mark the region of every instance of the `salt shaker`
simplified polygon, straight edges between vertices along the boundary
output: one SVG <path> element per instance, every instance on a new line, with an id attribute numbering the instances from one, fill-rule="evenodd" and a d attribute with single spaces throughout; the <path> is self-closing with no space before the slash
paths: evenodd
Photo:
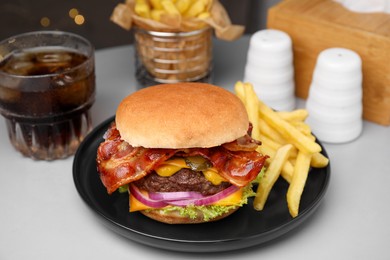
<path id="1" fill-rule="evenodd" d="M 294 73 L 293 64 L 292 41 L 288 34 L 279 30 L 267 29 L 256 32 L 252 35 L 247 55 L 247 61 L 245 69 L 244 81 L 252 84 L 257 95 L 261 99 L 269 106 L 276 110 L 291 110 L 295 108 L 296 103 L 294 91 Z"/>
<path id="2" fill-rule="evenodd" d="M 306 105 L 309 115 L 307 122 L 312 128 L 312 130 L 321 141 L 331 143 L 342 143 L 351 141 L 355 139 L 361 134 L 363 122 L 362 117 L 362 62 L 360 56 L 355 52 L 351 50 L 343 48 L 331 48 L 323 51 L 319 54 L 314 71 L 312 80 Z"/>

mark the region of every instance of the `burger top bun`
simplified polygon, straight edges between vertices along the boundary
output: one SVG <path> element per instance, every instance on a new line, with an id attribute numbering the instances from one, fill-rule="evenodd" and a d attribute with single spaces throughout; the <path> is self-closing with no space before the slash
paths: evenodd
<path id="1" fill-rule="evenodd" d="M 175 84 L 162 84 L 142 89 L 126 97 L 119 105 L 116 112 L 116 126 L 123 140 L 135 147 L 140 146 L 148 148 L 171 148 L 175 149 L 200 147 L 205 148 L 217 146 L 234 140 L 245 135 L 248 129 L 249 123 L 247 112 L 242 102 L 232 93 L 220 87 L 205 83 L 177 83 Z"/>

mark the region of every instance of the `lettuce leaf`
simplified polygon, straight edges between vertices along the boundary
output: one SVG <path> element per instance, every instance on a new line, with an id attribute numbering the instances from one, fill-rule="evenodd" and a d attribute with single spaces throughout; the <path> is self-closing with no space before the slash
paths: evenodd
<path id="1" fill-rule="evenodd" d="M 259 184 L 265 173 L 266 169 L 265 165 L 257 176 L 255 180 L 252 181 L 252 183 L 253 185 L 258 184 Z"/>
<path id="2" fill-rule="evenodd" d="M 232 209 L 237 207 L 241 207 L 248 203 L 248 198 L 256 195 L 252 188 L 251 184 L 244 188 L 243 193 L 242 199 L 241 199 L 240 203 L 233 205 L 225 206 L 215 205 L 199 206 L 195 206 L 191 205 L 186 207 L 174 206 L 168 207 L 161 210 L 165 213 L 168 213 L 172 211 L 178 211 L 181 216 L 189 217 L 193 219 L 197 217 L 199 211 L 203 212 L 204 220 L 206 221 L 210 220 L 219 216 L 227 212 Z"/>

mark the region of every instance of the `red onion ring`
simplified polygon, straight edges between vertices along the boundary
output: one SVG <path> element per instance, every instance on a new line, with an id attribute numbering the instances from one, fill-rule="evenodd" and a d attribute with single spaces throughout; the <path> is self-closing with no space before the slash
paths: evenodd
<path id="1" fill-rule="evenodd" d="M 145 205 L 154 208 L 162 208 L 168 205 L 180 206 L 184 207 L 190 205 L 199 206 L 212 204 L 220 200 L 225 198 L 239 190 L 240 188 L 234 185 L 232 185 L 220 192 L 210 196 L 204 196 L 197 192 L 162 192 L 150 193 L 150 197 L 144 195 L 140 191 L 135 185 L 131 184 L 129 186 L 130 193 L 138 200 Z"/>
<path id="2" fill-rule="evenodd" d="M 149 192 L 149 198 L 153 200 L 172 201 L 184 200 L 189 199 L 199 199 L 205 197 L 205 196 L 198 192 L 190 191 L 184 191 L 180 192 Z"/>
<path id="3" fill-rule="evenodd" d="M 164 201 L 158 200 L 153 200 L 149 198 L 142 194 L 138 188 L 134 185 L 130 184 L 129 186 L 129 190 L 132 195 L 138 200 L 145 205 L 154 208 L 162 208 L 168 205 L 167 204 Z"/>
<path id="4" fill-rule="evenodd" d="M 232 194 L 238 190 L 239 190 L 239 187 L 232 185 L 231 186 L 213 195 L 205 197 L 198 199 L 181 200 L 175 201 L 171 201 L 167 202 L 168 204 L 178 206 L 184 206 L 193 205 L 197 206 L 208 205 L 212 204 Z"/>

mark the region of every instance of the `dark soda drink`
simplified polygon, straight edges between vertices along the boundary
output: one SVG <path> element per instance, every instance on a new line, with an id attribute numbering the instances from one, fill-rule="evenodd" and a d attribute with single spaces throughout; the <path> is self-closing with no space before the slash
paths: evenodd
<path id="1" fill-rule="evenodd" d="M 36 159 L 50 160 L 67 157 L 75 152 L 82 140 L 91 128 L 90 108 L 94 102 L 95 94 L 95 79 L 93 55 L 89 57 L 85 54 L 66 47 L 37 47 L 14 51 L 2 59 L 0 63 L 0 112 L 5 118 L 10 140 L 14 147 L 24 155 Z"/>

